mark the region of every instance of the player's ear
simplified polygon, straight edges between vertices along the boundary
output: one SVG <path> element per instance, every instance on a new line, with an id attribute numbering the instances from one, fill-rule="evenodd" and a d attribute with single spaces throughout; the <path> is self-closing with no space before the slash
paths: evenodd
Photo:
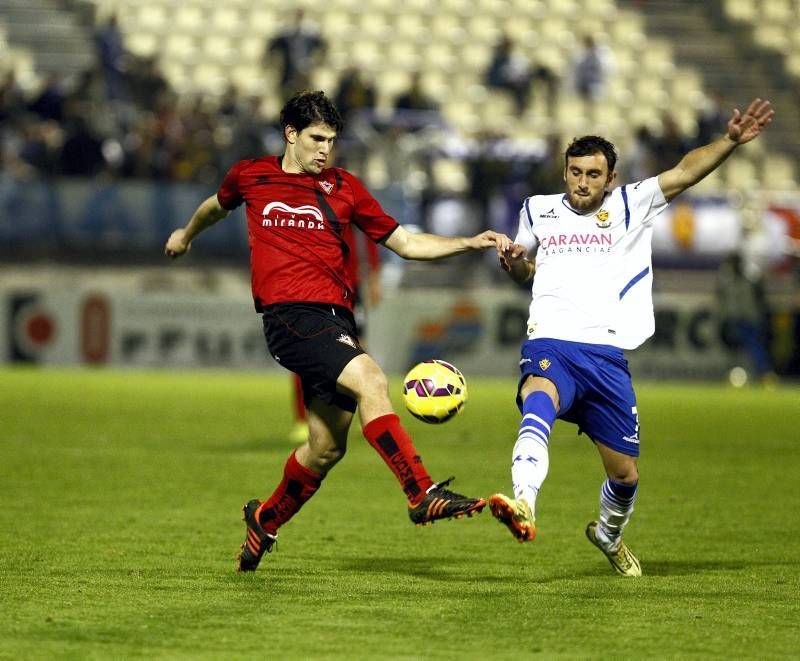
<path id="1" fill-rule="evenodd" d="M 616 170 L 611 172 L 608 176 L 606 185 L 606 189 L 611 189 L 613 184 L 617 177 L 617 172 Z"/>
<path id="2" fill-rule="evenodd" d="M 284 136 L 286 141 L 291 144 L 295 143 L 297 139 L 298 132 L 295 127 L 291 125 L 284 126 Z"/>

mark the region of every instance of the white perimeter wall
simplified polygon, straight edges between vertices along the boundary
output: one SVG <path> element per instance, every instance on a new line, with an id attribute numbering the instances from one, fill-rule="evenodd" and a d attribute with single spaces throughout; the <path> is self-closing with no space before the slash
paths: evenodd
<path id="1" fill-rule="evenodd" d="M 260 317 L 253 309 L 246 274 L 239 272 L 125 271 L 100 273 L 88 270 L 58 269 L 41 273 L 0 271 L 0 362 L 32 362 L 48 365 L 103 365 L 167 369 L 209 367 L 249 369 L 279 369 L 265 349 Z M 466 374 L 517 376 L 519 346 L 525 334 L 529 293 L 504 287 L 467 290 L 437 289 L 396 289 L 388 292 L 382 304 L 368 313 L 367 347 L 389 374 L 401 374 L 418 360 L 437 356 L 454 363 Z M 711 293 L 657 294 L 658 334 L 643 347 L 627 354 L 635 377 L 718 377 L 740 359 L 724 346 Z"/>

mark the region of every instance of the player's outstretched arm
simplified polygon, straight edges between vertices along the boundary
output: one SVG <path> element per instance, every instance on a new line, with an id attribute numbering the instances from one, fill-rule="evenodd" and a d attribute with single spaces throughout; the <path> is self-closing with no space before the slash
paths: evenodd
<path id="1" fill-rule="evenodd" d="M 165 244 L 165 253 L 168 257 L 176 258 L 184 254 L 190 249 L 191 241 L 201 232 L 228 215 L 229 211 L 223 208 L 219 203 L 215 194 L 201 203 L 185 227 L 173 231 Z"/>
<path id="2" fill-rule="evenodd" d="M 517 244 L 512 244 L 509 248 L 500 255 L 500 265 L 516 283 L 521 284 L 531 279 L 535 272 L 535 263 L 527 258 L 528 251 L 524 246 Z"/>
<path id="3" fill-rule="evenodd" d="M 384 243 L 386 247 L 405 259 L 421 260 L 431 260 L 458 254 L 472 250 L 481 250 L 494 247 L 500 256 L 512 244 L 511 240 L 504 234 L 488 230 L 472 237 L 445 237 L 433 234 L 409 232 L 402 227 L 398 227 Z"/>
<path id="4" fill-rule="evenodd" d="M 735 148 L 756 138 L 772 120 L 774 113 L 769 101 L 755 98 L 743 114 L 736 108 L 728 123 L 725 135 L 707 145 L 695 149 L 686 154 L 675 167 L 660 174 L 658 179 L 661 190 L 668 201 L 698 182 L 715 169 L 733 152 Z"/>

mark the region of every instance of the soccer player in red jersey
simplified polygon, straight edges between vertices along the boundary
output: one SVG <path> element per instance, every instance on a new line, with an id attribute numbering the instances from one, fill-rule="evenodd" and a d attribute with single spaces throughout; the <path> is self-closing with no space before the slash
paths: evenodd
<path id="1" fill-rule="evenodd" d="M 353 285 L 347 263 L 346 229 L 352 225 L 405 259 L 429 260 L 494 247 L 501 256 L 512 245 L 509 237 L 489 230 L 470 238 L 409 233 L 387 214 L 356 177 L 343 169 L 326 167 L 342 123 L 340 113 L 323 92 L 301 92 L 290 99 L 280 113 L 286 145 L 284 155 L 238 161 L 226 175 L 217 193 L 202 202 L 184 228 L 173 231 L 166 243 L 165 254 L 173 259 L 187 252 L 193 239 L 241 204 L 245 203 L 251 255 L 252 289 L 256 310 L 262 314 L 267 346 L 275 361 L 301 376 L 308 413 L 309 440 L 289 455 L 279 484 L 267 501 L 251 500 L 243 507 L 247 535 L 238 558 L 240 571 L 255 571 L 264 553 L 271 550 L 279 530 L 319 488 L 325 475 L 345 454 L 348 430 L 357 407 L 364 435 L 397 477 L 407 497 L 409 517 L 417 525 L 480 512 L 486 504 L 482 498 L 470 498 L 445 489 L 450 480 L 434 484 L 390 402 L 386 375 L 358 343 L 352 311 Z"/>

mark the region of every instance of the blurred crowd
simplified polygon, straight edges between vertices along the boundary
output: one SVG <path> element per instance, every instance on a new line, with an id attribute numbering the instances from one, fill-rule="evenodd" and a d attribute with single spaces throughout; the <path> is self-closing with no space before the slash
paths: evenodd
<path id="1" fill-rule="evenodd" d="M 171 88 L 155 57 L 137 57 L 129 52 L 113 15 L 95 30 L 96 66 L 69 81 L 50 74 L 35 91 L 24 91 L 11 71 L 0 80 L 0 166 L 17 177 L 90 176 L 102 175 L 215 185 L 229 166 L 237 160 L 283 149 L 277 118 L 263 115 L 261 97 L 243 97 L 232 84 L 220 95 L 179 95 Z M 418 134 L 418 140 L 406 140 L 424 165 L 438 155 L 425 152 L 459 141 L 442 139 L 448 128 L 439 110 L 439 101 L 424 91 L 420 75 L 412 75 L 408 88 L 395 97 L 391 114 L 376 113 L 377 97 L 375 82 L 362 67 L 354 65 L 341 72 L 336 90 L 330 90 L 347 122 L 339 163 L 359 171 L 381 141 L 386 152 L 410 135 Z M 590 102 L 602 99 L 608 77 L 614 74 L 613 53 L 587 37 L 575 55 L 566 81 L 545 65 L 527 61 L 508 36 L 501 36 L 483 75 L 485 86 L 509 94 L 518 113 L 525 113 L 534 95 L 541 93 L 551 114 L 561 91 L 568 85 Z M 497 188 L 512 191 L 518 201 L 520 191 L 550 192 L 561 188 L 560 169 L 564 146 L 548 135 L 531 147 L 513 146 L 507 134 L 485 133 L 454 152 L 467 162 L 469 182 L 465 193 L 484 210 Z M 324 36 L 298 11 L 289 23 L 264 45 L 264 66 L 272 69 L 282 94 L 309 87 L 313 71 L 328 50 Z M 725 125 L 719 97 L 709 107 L 709 115 L 699 117 L 697 135 L 683 135 L 672 117 L 664 116 L 660 133 L 644 126 L 637 131 L 635 148 L 626 157 L 628 180 L 648 176 L 673 165 L 687 149 L 706 140 Z M 448 191 L 427 191 L 433 197 Z M 389 178 L 397 173 L 388 165 Z"/>
<path id="2" fill-rule="evenodd" d="M 13 73 L 7 73 L 0 86 L 0 151 L 3 169 L 23 178 L 35 176 L 96 176 L 100 174 L 172 181 L 212 182 L 217 180 L 224 163 L 261 152 L 265 124 L 260 118 L 256 100 L 240 100 L 232 89 L 221 103 L 211 103 L 199 96 L 180 98 L 171 90 L 154 59 L 129 58 L 124 75 L 111 84 L 100 66 L 84 72 L 74 80 L 67 81 L 53 75 L 48 77 L 40 90 L 29 96 L 22 92 Z"/>

